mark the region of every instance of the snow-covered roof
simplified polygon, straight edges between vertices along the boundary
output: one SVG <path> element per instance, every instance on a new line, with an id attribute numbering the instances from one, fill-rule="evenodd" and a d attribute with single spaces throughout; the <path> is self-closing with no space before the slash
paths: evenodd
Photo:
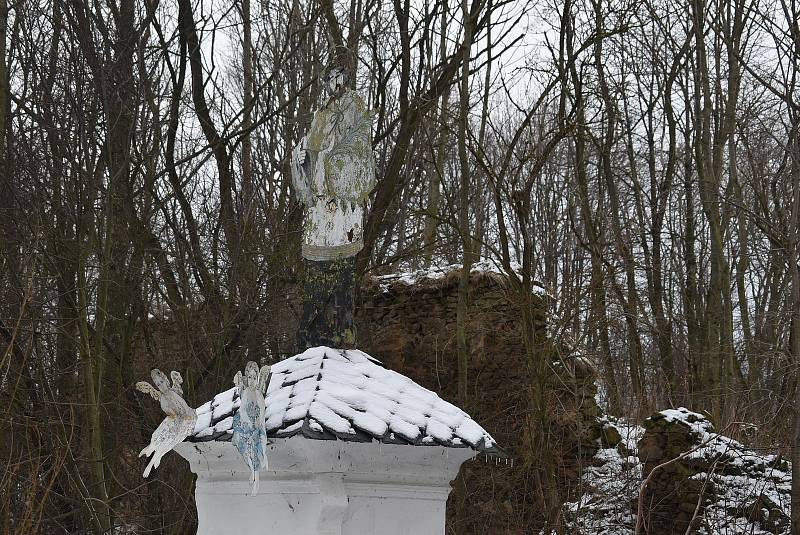
<path id="1" fill-rule="evenodd" d="M 300 434 L 310 439 L 336 439 L 367 442 L 375 440 L 385 443 L 455 447 L 470 447 L 482 453 L 502 455 L 491 436 L 466 413 L 400 373 L 387 369 L 377 360 L 359 350 L 341 350 L 324 347 L 316 347 L 272 365 L 266 398 L 266 429 L 268 438 L 285 438 Z M 198 408 L 194 433 L 188 437 L 187 441 L 230 440 L 232 433 L 232 417 L 240 405 L 236 388 L 231 388 Z"/>

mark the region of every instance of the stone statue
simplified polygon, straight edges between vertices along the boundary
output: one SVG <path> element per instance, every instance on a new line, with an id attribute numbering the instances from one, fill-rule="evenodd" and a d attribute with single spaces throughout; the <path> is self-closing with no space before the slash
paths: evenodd
<path id="1" fill-rule="evenodd" d="M 139 457 L 153 455 L 142 476 L 147 478 L 151 470 L 159 466 L 161 458 L 175 446 L 180 443 L 193 432 L 197 418 L 195 410 L 189 406 L 183 398 L 183 392 L 181 386 L 183 381 L 179 372 L 171 371 L 172 386 L 165 374 L 158 369 L 152 369 L 151 375 L 155 388 L 145 381 L 141 381 L 136 384 L 136 389 L 144 393 L 150 394 L 153 399 L 160 402 L 161 408 L 167 415 L 152 435 L 150 444 L 141 451 Z"/>
<path id="2" fill-rule="evenodd" d="M 303 233 L 302 254 L 305 260 L 304 307 L 298 338 L 299 350 L 316 345 L 353 348 L 355 341 L 352 316 L 354 257 L 363 247 L 363 220 L 364 204 L 375 183 L 375 168 L 371 139 L 371 115 L 362 98 L 347 86 L 347 77 L 341 53 L 324 72 L 323 80 L 329 95 L 323 107 L 315 112 L 309 131 L 294 150 L 292 160 L 292 179 L 297 196 L 306 208 Z"/>
<path id="3" fill-rule="evenodd" d="M 315 261 L 326 261 L 355 256 L 363 247 L 362 232 L 363 205 L 375 183 L 375 168 L 371 140 L 371 115 L 361 97 L 354 91 L 346 87 L 346 71 L 342 65 L 334 62 L 325 72 L 323 80 L 330 94 L 323 108 L 315 112 L 309 131 L 294 150 L 292 172 L 293 183 L 298 196 L 307 209 L 304 227 L 302 254 L 304 258 Z"/>
<path id="4" fill-rule="evenodd" d="M 255 362 L 250 361 L 246 364 L 244 377 L 239 370 L 234 378 L 234 384 L 237 388 L 240 400 L 240 406 L 238 410 L 233 416 L 233 434 L 232 441 L 239 451 L 243 459 L 251 471 L 251 495 L 256 496 L 259 486 L 259 471 L 268 467 L 266 452 L 267 440 L 265 428 L 265 396 L 270 370 L 270 366 L 264 366 L 260 370 Z"/>

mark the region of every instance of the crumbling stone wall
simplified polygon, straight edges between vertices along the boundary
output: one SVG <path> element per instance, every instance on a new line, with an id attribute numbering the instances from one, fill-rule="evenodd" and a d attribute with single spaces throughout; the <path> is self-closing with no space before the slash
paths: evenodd
<path id="1" fill-rule="evenodd" d="M 368 279 L 362 287 L 360 302 L 356 310 L 357 347 L 384 362 L 388 367 L 406 375 L 452 402 L 457 403 L 456 312 L 459 271 L 453 270 L 439 276 Z M 474 272 L 470 279 L 471 298 L 468 315 L 467 329 L 469 344 L 469 399 L 464 409 L 489 430 L 504 448 L 522 434 L 525 411 L 527 379 L 522 334 L 518 320 L 519 311 L 500 274 L 489 272 Z M 545 303 L 537 298 L 536 323 L 537 335 L 546 336 Z"/>
<path id="2" fill-rule="evenodd" d="M 698 429 L 713 430 L 711 423 L 703 417 L 687 411 L 686 419 L 671 418 L 663 413 L 657 413 L 644 421 L 645 432 L 638 444 L 638 455 L 643 464 L 643 476 L 650 479 L 643 496 L 644 510 L 644 523 L 647 533 L 653 535 L 685 534 L 691 523 L 693 532 L 699 527 L 705 507 L 709 502 L 712 482 L 694 476 L 708 472 L 708 467 L 699 459 L 690 457 L 674 460 L 698 446 L 702 437 Z M 652 472 L 660 465 L 668 461 L 672 462 Z"/>
<path id="3" fill-rule="evenodd" d="M 553 373 L 548 377 L 547 392 L 549 415 L 554 431 L 552 439 L 558 465 L 561 490 L 564 498 L 568 499 L 573 497 L 574 484 L 579 478 L 586 465 L 597 452 L 602 444 L 605 447 L 616 446 L 621 440 L 619 433 L 613 426 L 604 425 L 602 412 L 596 401 L 597 389 L 597 372 L 591 361 L 580 354 L 571 351 L 553 361 Z"/>
<path id="4" fill-rule="evenodd" d="M 453 270 L 437 276 L 407 276 L 370 278 L 365 281 L 357 313 L 357 338 L 359 347 L 372 355 L 383 357 L 392 368 L 416 367 L 426 371 L 425 375 L 435 375 L 452 366 L 443 366 L 441 358 L 455 354 L 455 327 L 459 270 Z M 519 308 L 507 289 L 502 275 L 494 272 L 473 272 L 470 278 L 469 322 L 467 326 L 472 365 L 480 369 L 490 360 L 507 355 L 523 355 L 524 349 L 519 322 Z M 535 329 L 539 335 L 546 336 L 546 305 L 544 297 L 536 295 L 534 299 Z"/>
<path id="5" fill-rule="evenodd" d="M 542 520 L 543 511 L 534 494 L 535 485 L 522 464 L 534 464 L 542 460 L 542 452 L 531 451 L 529 446 L 531 433 L 548 433 L 559 479 L 559 495 L 574 491 L 580 470 L 596 452 L 602 432 L 596 400 L 596 372 L 590 361 L 548 337 L 547 298 L 544 293 L 532 296 L 537 352 L 533 357 L 549 363 L 545 385 L 548 423 L 542 428 L 532 428 L 529 416 L 533 385 L 523 337 L 520 306 L 503 275 L 489 271 L 478 271 L 471 274 L 467 333 L 470 349 L 468 380 L 469 399 L 463 408 L 488 430 L 517 464 L 466 463 L 459 484 L 468 494 L 456 492 L 448 510 L 450 527 L 457 533 L 527 533 Z M 456 312 L 459 269 L 444 274 L 389 277 L 366 280 L 356 310 L 356 328 L 358 347 L 452 402 L 457 402 Z"/>
<path id="6" fill-rule="evenodd" d="M 739 442 L 714 432 L 714 427 L 706 416 L 681 408 L 662 411 L 644 421 L 645 432 L 638 444 L 638 455 L 643 464 L 643 476 L 648 479 L 642 497 L 645 532 L 652 535 L 666 535 L 690 533 L 719 533 L 727 531 L 739 533 L 788 533 L 789 525 L 788 507 L 790 502 L 791 477 L 789 464 L 779 456 L 766 455 L 750 450 Z"/>

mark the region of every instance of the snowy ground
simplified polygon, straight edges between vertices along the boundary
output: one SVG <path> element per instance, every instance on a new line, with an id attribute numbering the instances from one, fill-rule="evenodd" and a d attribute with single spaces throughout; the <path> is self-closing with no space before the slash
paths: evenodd
<path id="1" fill-rule="evenodd" d="M 692 427 L 699 435 L 702 446 L 690 456 L 706 460 L 712 468 L 710 478 L 715 489 L 704 515 L 704 521 L 699 533 L 706 535 L 746 534 L 751 535 L 788 534 L 791 479 L 789 463 L 772 455 L 764 455 L 749 449 L 733 439 L 711 432 L 703 424 L 696 424 Z M 564 504 L 564 510 L 568 532 L 573 534 L 614 535 L 632 535 L 635 528 L 635 505 L 642 479 L 642 466 L 637 455 L 637 442 L 645 431 L 641 426 L 627 424 L 621 421 L 612 421 L 608 425 L 616 425 L 623 440 L 617 447 L 601 449 L 596 455 L 594 465 L 585 470 L 581 482 L 583 494 L 577 501 Z M 670 410 L 668 416 L 682 419 L 688 414 Z M 694 477 L 705 478 L 709 475 L 704 473 Z"/>
<path id="2" fill-rule="evenodd" d="M 636 454 L 636 443 L 644 432 L 642 426 L 628 425 L 619 421 L 612 422 L 620 433 L 622 440 L 618 447 L 600 449 L 595 456 L 595 464 L 585 469 L 581 482 L 583 495 L 575 502 L 565 503 L 564 511 L 570 533 L 601 535 L 632 534 L 635 523 L 635 518 L 631 504 L 638 492 L 642 476 L 642 466 Z"/>
<path id="3" fill-rule="evenodd" d="M 701 426 L 699 430 L 702 447 L 689 456 L 707 461 L 710 467 L 710 479 L 715 489 L 711 504 L 706 508 L 704 525 L 699 532 L 703 534 L 740 534 L 760 535 L 789 533 L 790 496 L 791 488 L 791 470 L 790 463 L 774 455 L 764 454 L 751 450 L 737 441 L 723 435 L 709 432 Z M 699 479 L 708 478 L 709 473 L 695 475 Z"/>

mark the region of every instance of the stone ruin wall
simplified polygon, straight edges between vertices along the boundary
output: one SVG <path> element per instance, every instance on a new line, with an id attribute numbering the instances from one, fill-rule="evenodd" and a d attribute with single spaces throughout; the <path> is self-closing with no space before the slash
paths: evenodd
<path id="1" fill-rule="evenodd" d="M 714 491 L 711 483 L 693 476 L 704 473 L 708 467 L 696 459 L 673 460 L 697 446 L 697 439 L 688 426 L 678 421 L 672 422 L 664 418 L 659 412 L 644 421 L 645 433 L 638 443 L 638 456 L 643 465 L 643 477 L 651 476 L 642 498 L 646 533 L 654 535 L 670 535 L 696 532 L 702 519 L 708 496 Z M 657 472 L 652 473 L 656 467 L 660 467 Z"/>
<path id="2" fill-rule="evenodd" d="M 451 524 L 458 533 L 487 532 L 521 533 L 540 520 L 541 510 L 532 494 L 531 484 L 523 481 L 527 476 L 522 464 L 536 462 L 538 455 L 525 445 L 531 387 L 520 320 L 520 308 L 501 274 L 490 272 L 473 272 L 471 276 L 467 331 L 469 343 L 468 386 L 469 399 L 463 408 L 487 429 L 517 464 L 512 468 L 510 461 L 465 463 L 462 474 L 469 497 L 455 494 L 449 510 Z M 356 311 L 356 334 L 359 348 L 381 360 L 390 368 L 406 375 L 457 405 L 456 309 L 460 271 L 455 270 L 436 277 L 370 279 L 364 284 Z M 598 419 L 600 410 L 595 401 L 596 374 L 588 359 L 570 357 L 570 352 L 548 337 L 546 296 L 534 295 L 536 340 L 545 340 L 537 357 L 551 362 L 547 391 L 549 424 L 560 475 L 559 491 L 563 493 L 576 488 L 580 470 L 595 454 L 602 429 Z"/>
<path id="3" fill-rule="evenodd" d="M 650 535 L 680 535 L 698 533 L 718 533 L 723 529 L 738 533 L 763 533 L 784 534 L 790 531 L 790 520 L 787 507 L 790 501 L 788 480 L 791 469 L 787 461 L 780 456 L 773 456 L 755 452 L 730 439 L 713 440 L 714 425 L 703 415 L 682 408 L 677 411 L 687 413 L 686 421 L 665 417 L 664 412 L 656 413 L 644 421 L 645 432 L 638 443 L 638 456 L 643 465 L 643 476 L 648 479 L 642 495 L 643 533 Z M 705 437 L 697 430 L 704 429 Z M 632 512 L 639 508 L 633 504 Z"/>

